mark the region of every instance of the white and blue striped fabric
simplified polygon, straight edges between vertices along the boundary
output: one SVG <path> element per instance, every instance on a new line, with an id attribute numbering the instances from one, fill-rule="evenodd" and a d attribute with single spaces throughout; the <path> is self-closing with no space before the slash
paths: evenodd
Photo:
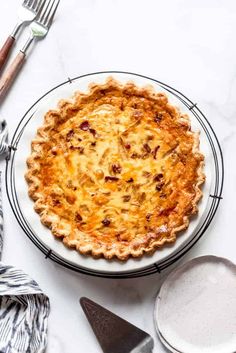
<path id="1" fill-rule="evenodd" d="M 50 309 L 48 297 L 43 294 L 37 283 L 22 271 L 10 266 L 5 265 L 0 261 L 0 353 L 41 353 L 45 352 L 47 340 L 47 329 L 48 317 Z M 2 204 L 0 199 L 0 259 L 3 241 L 3 223 Z M 0 197 L 1 199 L 1 188 L 0 190 Z M 1 186 L 1 178 L 0 180 L 0 188 Z"/>
<path id="2" fill-rule="evenodd" d="M 9 151 L 8 138 L 8 131 L 6 121 L 0 118 L 0 155 L 3 155 Z"/>

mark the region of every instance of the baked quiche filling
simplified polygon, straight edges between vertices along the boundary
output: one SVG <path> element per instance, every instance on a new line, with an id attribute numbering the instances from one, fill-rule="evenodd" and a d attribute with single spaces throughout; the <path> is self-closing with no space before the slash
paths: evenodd
<path id="1" fill-rule="evenodd" d="M 66 245 L 82 253 L 96 257 L 104 256 L 109 259 L 115 257 L 124 261 L 130 256 L 139 257 L 146 253 L 152 253 L 161 246 L 175 241 L 177 232 L 187 228 L 189 221 L 189 216 L 197 212 L 197 204 L 202 194 L 199 186 L 204 182 L 203 165 L 203 156 L 199 151 L 199 135 L 191 131 L 189 118 L 169 103 L 166 94 L 156 93 L 151 87 L 141 88 L 132 83 L 122 84 L 110 78 L 104 85 L 92 84 L 87 94 L 77 92 L 73 100 L 60 102 L 57 110 L 51 110 L 46 114 L 44 125 L 38 129 L 37 136 L 32 142 L 32 152 L 27 161 L 28 168 L 26 179 L 29 185 L 29 195 L 35 202 L 35 209 L 40 215 L 42 223 L 50 228 L 55 236 L 61 238 Z"/>

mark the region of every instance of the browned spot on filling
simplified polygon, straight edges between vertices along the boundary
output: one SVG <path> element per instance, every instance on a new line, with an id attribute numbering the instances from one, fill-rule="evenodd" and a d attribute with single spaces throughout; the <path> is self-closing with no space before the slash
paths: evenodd
<path id="1" fill-rule="evenodd" d="M 124 202 L 126 202 L 130 201 L 131 197 L 131 195 L 125 195 L 122 197 Z"/>

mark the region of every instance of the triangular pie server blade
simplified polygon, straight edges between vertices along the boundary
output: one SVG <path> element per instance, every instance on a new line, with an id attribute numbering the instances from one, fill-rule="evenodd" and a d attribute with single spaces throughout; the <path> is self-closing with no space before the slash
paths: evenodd
<path id="1" fill-rule="evenodd" d="M 154 342 L 151 336 L 145 332 L 123 319 L 101 306 L 86 297 L 81 297 L 80 303 L 85 314 L 97 338 L 104 353 L 152 353 Z"/>

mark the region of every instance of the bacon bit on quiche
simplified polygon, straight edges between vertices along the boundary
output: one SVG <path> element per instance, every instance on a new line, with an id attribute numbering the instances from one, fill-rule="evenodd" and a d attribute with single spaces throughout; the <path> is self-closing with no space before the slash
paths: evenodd
<path id="1" fill-rule="evenodd" d="M 88 131 L 90 128 L 89 122 L 87 121 L 83 121 L 79 126 L 80 129 L 84 131 Z"/>
<path id="2" fill-rule="evenodd" d="M 122 169 L 121 165 L 118 163 L 114 164 L 112 164 L 112 171 L 116 174 L 117 174 L 121 173 Z"/>
<path id="3" fill-rule="evenodd" d="M 104 218 L 102 221 L 102 223 L 105 227 L 109 226 L 111 222 L 108 218 Z"/>
<path id="4" fill-rule="evenodd" d="M 66 141 L 69 142 L 74 135 L 74 131 L 72 128 L 66 135 Z"/>
<path id="5" fill-rule="evenodd" d="M 164 185 L 164 184 L 165 183 L 161 182 L 156 185 L 156 189 L 157 191 L 161 191 Z"/>
<path id="6" fill-rule="evenodd" d="M 153 178 L 154 183 L 155 182 L 159 182 L 163 177 L 163 174 L 161 173 L 156 174 Z"/>
<path id="7" fill-rule="evenodd" d="M 160 198 L 165 199 L 166 199 L 167 195 L 164 193 L 163 193 L 159 195 Z"/>
<path id="8" fill-rule="evenodd" d="M 114 181 L 118 181 L 120 179 L 117 177 L 109 176 L 105 176 L 105 182 L 107 182 L 112 181 L 110 182 Z"/>
<path id="9" fill-rule="evenodd" d="M 84 147 L 78 146 L 73 146 L 73 145 L 69 147 L 71 150 L 76 150 L 81 154 L 85 153 L 84 152 Z"/>
<path id="10" fill-rule="evenodd" d="M 134 179 L 132 177 L 130 178 L 125 182 L 129 183 L 133 183 L 134 181 Z"/>
<path id="11" fill-rule="evenodd" d="M 53 206 L 59 206 L 61 203 L 59 199 L 53 199 L 52 202 Z"/>
<path id="12" fill-rule="evenodd" d="M 131 158 L 134 159 L 140 158 L 139 154 L 135 152 L 133 154 L 132 152 Z"/>
<path id="13" fill-rule="evenodd" d="M 96 136 L 96 130 L 92 128 L 90 128 L 89 131 L 93 136 Z"/>
<path id="14" fill-rule="evenodd" d="M 51 151 L 51 152 L 53 155 L 57 155 L 58 153 L 58 148 L 55 146 L 54 146 Z"/>
<path id="15" fill-rule="evenodd" d="M 156 113 L 154 117 L 154 121 L 157 123 L 160 123 L 161 122 L 163 117 L 161 113 Z"/>
<path id="16" fill-rule="evenodd" d="M 150 153 L 151 151 L 151 149 L 149 145 L 147 144 L 149 143 L 145 143 L 143 146 L 144 151 L 147 151 L 145 152 Z"/>
<path id="17" fill-rule="evenodd" d="M 76 223 L 77 222 L 81 222 L 82 220 L 82 216 L 77 212 L 76 211 L 75 218 Z"/>
<path id="18" fill-rule="evenodd" d="M 156 159 L 157 159 L 157 153 L 160 147 L 159 145 L 155 147 L 153 151 L 153 158 Z"/>
<path id="19" fill-rule="evenodd" d="M 90 127 L 90 125 L 88 121 L 86 120 L 87 121 L 83 121 L 79 126 L 80 129 L 84 131 L 89 131 L 94 137 L 96 134 L 96 130 Z"/>

